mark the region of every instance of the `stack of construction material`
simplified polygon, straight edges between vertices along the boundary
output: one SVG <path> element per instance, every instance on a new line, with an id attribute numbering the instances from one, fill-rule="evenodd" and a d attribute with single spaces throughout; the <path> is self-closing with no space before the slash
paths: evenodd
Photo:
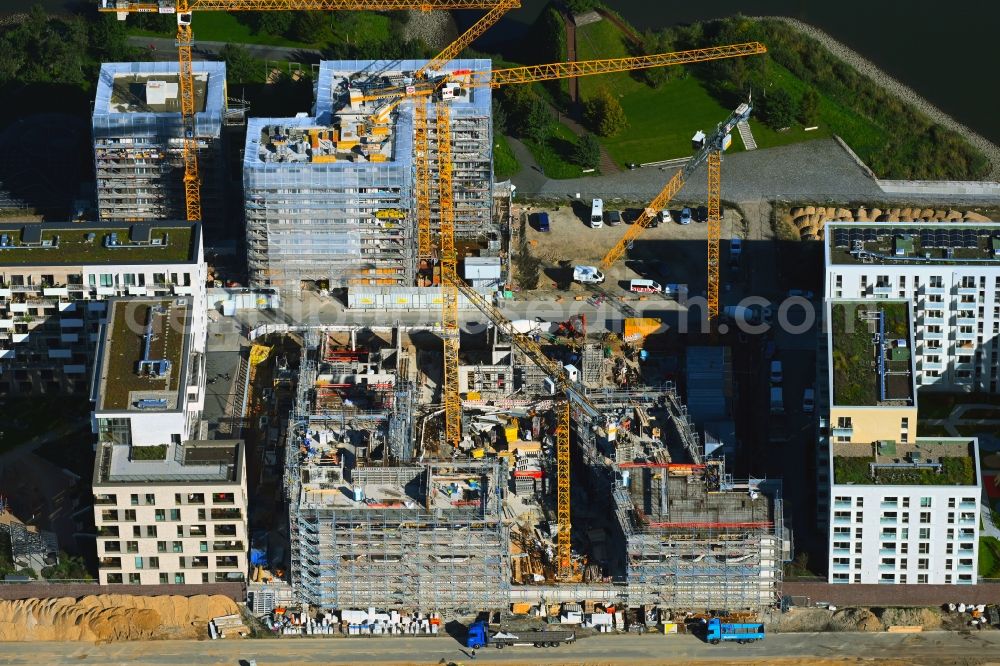
<path id="1" fill-rule="evenodd" d="M 237 636 L 244 637 L 249 634 L 249 630 L 244 623 L 240 615 L 236 613 L 213 618 L 208 624 L 209 634 L 212 639 L 223 638 Z"/>
<path id="2" fill-rule="evenodd" d="M 342 630 L 348 635 L 434 635 L 438 634 L 441 624 L 440 614 L 434 613 L 428 614 L 417 612 L 402 614 L 397 611 L 379 612 L 372 608 L 367 611 L 348 610 L 342 612 Z"/>

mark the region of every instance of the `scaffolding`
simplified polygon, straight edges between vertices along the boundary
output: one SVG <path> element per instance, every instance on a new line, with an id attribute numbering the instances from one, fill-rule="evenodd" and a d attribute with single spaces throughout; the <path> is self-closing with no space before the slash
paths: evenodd
<path id="1" fill-rule="evenodd" d="M 184 130 L 178 101 L 169 96 L 161 98 L 151 91 L 163 89 L 177 78 L 177 62 L 138 62 L 134 63 L 104 63 L 101 68 L 95 99 L 92 125 L 98 213 L 102 221 L 176 220 L 186 218 L 183 179 Z M 227 112 L 225 94 L 225 64 L 220 62 L 195 62 L 195 94 L 199 109 L 195 116 L 195 132 L 202 185 L 202 197 L 206 220 L 223 220 L 224 196 L 222 131 L 223 119 Z"/>
<path id="2" fill-rule="evenodd" d="M 620 482 L 613 491 L 615 514 L 625 543 L 628 604 L 654 604 L 676 610 L 711 611 L 757 611 L 773 605 L 779 597 L 784 556 L 784 535 L 780 487 L 772 483 L 766 492 L 754 479 L 736 484 L 724 473 L 722 462 L 712 461 L 706 465 L 653 463 L 618 466 Z"/>
<path id="3" fill-rule="evenodd" d="M 502 522 L 502 494 L 507 473 L 501 460 L 413 460 L 414 444 L 413 410 L 415 398 L 409 376 L 412 363 L 398 330 L 383 348 L 368 333 L 353 329 L 319 332 L 311 349 L 303 348 L 297 392 L 286 433 L 285 490 L 289 504 L 291 584 L 301 602 L 328 609 L 369 608 L 434 610 L 446 613 L 467 613 L 486 609 L 499 610 L 509 604 L 510 566 L 509 527 Z M 343 393 L 340 402 L 320 391 L 324 386 Z"/>
<path id="4" fill-rule="evenodd" d="M 321 283 L 327 287 L 392 288 L 413 287 L 423 255 L 429 251 L 428 234 L 419 234 L 417 198 L 432 194 L 416 192 L 417 168 L 427 168 L 430 183 L 437 183 L 437 133 L 433 122 L 427 125 L 415 117 L 414 99 L 403 101 L 386 120 L 372 121 L 375 105 L 363 100 L 366 91 L 400 83 L 406 73 L 418 70 L 425 61 L 322 61 L 316 81 L 316 103 L 311 117 L 249 119 L 243 164 L 249 275 L 252 286 L 297 289 L 303 281 Z M 499 233 L 492 217 L 492 153 L 491 90 L 474 88 L 447 102 L 450 110 L 455 227 L 460 259 L 475 244 L 495 257 L 499 252 Z M 449 69 L 489 70 L 489 60 L 455 60 Z M 430 230 L 440 227 L 440 205 L 428 211 Z M 429 147 L 418 156 L 417 140 Z"/>

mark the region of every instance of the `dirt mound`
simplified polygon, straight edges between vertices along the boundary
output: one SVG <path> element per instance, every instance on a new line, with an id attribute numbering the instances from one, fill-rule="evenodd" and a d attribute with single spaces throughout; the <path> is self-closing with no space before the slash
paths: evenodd
<path id="1" fill-rule="evenodd" d="M 221 595 L 169 596 L 96 595 L 84 597 L 78 600 L 70 597 L 0 601 L 0 641 L 107 641 L 161 638 L 194 638 L 205 634 L 207 621 L 213 617 L 239 612 L 236 603 L 229 598 Z"/>
<path id="2" fill-rule="evenodd" d="M 878 615 L 883 625 L 887 628 L 891 626 L 921 626 L 926 630 L 932 630 L 941 628 L 942 620 L 940 613 L 926 608 L 886 608 L 878 611 Z"/>
<path id="3" fill-rule="evenodd" d="M 882 630 L 883 626 L 876 615 L 866 608 L 847 608 L 834 613 L 831 619 L 831 628 L 840 631 L 854 631 L 873 632 Z"/>
<path id="4" fill-rule="evenodd" d="M 914 223 L 921 222 L 964 221 L 971 222 L 988 221 L 989 218 L 975 211 L 960 212 L 953 209 L 947 211 L 913 207 L 893 208 L 883 210 L 876 207 L 868 209 L 863 206 L 856 209 L 833 207 L 800 206 L 790 208 L 780 215 L 780 221 L 794 228 L 802 239 L 822 239 L 825 235 L 826 222 L 832 221 L 851 222 L 884 221 Z"/>

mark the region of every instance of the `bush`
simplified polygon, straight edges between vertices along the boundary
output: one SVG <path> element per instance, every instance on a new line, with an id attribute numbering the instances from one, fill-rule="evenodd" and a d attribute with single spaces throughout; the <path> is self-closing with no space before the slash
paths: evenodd
<path id="1" fill-rule="evenodd" d="M 130 458 L 133 460 L 165 460 L 167 448 L 167 444 L 144 446 L 132 446 L 130 452 Z"/>
<path id="2" fill-rule="evenodd" d="M 504 88 L 500 99 L 501 107 L 506 114 L 508 129 L 516 136 L 542 141 L 547 137 L 553 121 L 551 112 L 547 104 L 529 86 L 509 86 Z"/>
<path id="3" fill-rule="evenodd" d="M 251 55 L 247 48 L 238 44 L 225 44 L 219 53 L 226 64 L 226 70 L 227 80 L 233 83 L 244 83 L 256 81 L 260 78 L 263 71 L 262 63 Z"/>
<path id="4" fill-rule="evenodd" d="M 798 120 L 805 126 L 813 126 L 817 121 L 820 102 L 820 98 L 815 88 L 809 87 L 803 94 L 799 102 L 798 109 Z"/>
<path id="5" fill-rule="evenodd" d="M 596 167 L 600 160 L 600 145 L 597 139 L 591 134 L 586 134 L 580 138 L 575 147 L 571 156 L 572 162 L 582 167 L 587 168 Z"/>
<path id="6" fill-rule="evenodd" d="M 564 0 L 564 3 L 569 11 L 574 14 L 578 14 L 586 12 L 596 8 L 599 4 L 597 0 Z"/>

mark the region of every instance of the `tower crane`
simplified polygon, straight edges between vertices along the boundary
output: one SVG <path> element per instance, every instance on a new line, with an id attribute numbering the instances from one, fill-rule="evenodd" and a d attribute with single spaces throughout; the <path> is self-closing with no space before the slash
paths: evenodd
<path id="1" fill-rule="evenodd" d="M 129 13 L 152 13 L 175 14 L 177 19 L 178 75 L 183 137 L 183 159 L 186 220 L 200 221 L 202 217 L 195 125 L 195 109 L 192 55 L 193 36 L 192 17 L 194 11 L 277 11 L 300 10 L 415 10 L 428 11 L 438 9 L 489 9 L 490 22 L 482 25 L 482 19 L 456 41 L 463 44 L 454 53 L 461 51 L 509 9 L 520 6 L 520 0 L 146 0 L 100 0 L 99 11 L 116 14 L 119 20 L 125 20 Z M 450 45 L 439 57 L 452 53 Z M 499 6 L 504 8 L 497 14 Z M 474 29 L 479 31 L 470 36 Z"/>
<path id="2" fill-rule="evenodd" d="M 629 247 L 673 197 L 677 194 L 697 168 L 706 162 L 708 173 L 708 234 L 707 271 L 708 277 L 707 300 L 707 317 L 710 324 L 714 323 L 719 313 L 719 249 L 721 230 L 721 154 L 728 146 L 731 139 L 731 133 L 739 123 L 748 119 L 752 109 L 748 100 L 737 107 L 723 123 L 719 123 L 711 135 L 705 136 L 699 133 L 694 142 L 697 152 L 678 170 L 615 245 L 610 248 L 601 262 L 601 269 L 607 270 L 620 259 Z"/>

